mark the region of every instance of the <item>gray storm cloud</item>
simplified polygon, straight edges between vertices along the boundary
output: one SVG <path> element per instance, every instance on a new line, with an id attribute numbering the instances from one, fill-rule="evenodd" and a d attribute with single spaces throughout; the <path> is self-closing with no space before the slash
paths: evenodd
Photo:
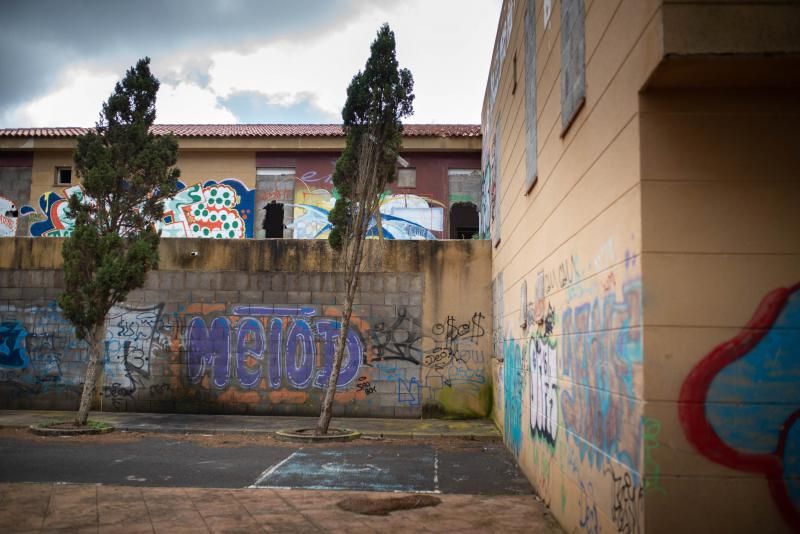
<path id="1" fill-rule="evenodd" d="M 121 74 L 140 57 L 149 55 L 157 66 L 161 57 L 176 54 L 186 59 L 177 71 L 164 74 L 163 80 L 168 83 L 186 81 L 203 87 L 209 84 L 210 52 L 220 50 L 243 50 L 281 38 L 307 39 L 330 30 L 369 5 L 358 0 L 107 0 L 13 0 L 4 2 L 0 22 L 0 117 L 11 108 L 54 90 L 63 70 L 75 64 L 113 68 Z"/>

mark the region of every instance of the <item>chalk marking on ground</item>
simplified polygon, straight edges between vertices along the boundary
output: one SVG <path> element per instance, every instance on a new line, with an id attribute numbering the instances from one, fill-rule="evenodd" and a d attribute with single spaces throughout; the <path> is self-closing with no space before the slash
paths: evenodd
<path id="1" fill-rule="evenodd" d="M 438 451 L 436 449 L 434 459 L 434 493 L 439 493 L 439 479 L 438 472 L 439 466 Z"/>
<path id="2" fill-rule="evenodd" d="M 256 488 L 261 487 L 260 484 L 268 477 L 279 468 L 290 460 L 302 450 L 301 448 L 296 451 L 292 453 L 285 458 L 281 461 L 275 464 L 263 472 L 252 485 L 248 486 L 248 488 Z"/>

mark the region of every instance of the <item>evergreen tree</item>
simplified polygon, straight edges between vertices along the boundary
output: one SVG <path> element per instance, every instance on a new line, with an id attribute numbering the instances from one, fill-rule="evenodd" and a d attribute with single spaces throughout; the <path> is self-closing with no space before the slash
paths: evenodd
<path id="1" fill-rule="evenodd" d="M 339 196 L 329 216 L 332 227 L 329 237 L 330 246 L 341 254 L 344 271 L 346 298 L 342 316 L 341 330 L 332 369 L 317 428 L 318 435 L 327 433 L 332 413 L 332 407 L 349 329 L 353 302 L 357 290 L 363 253 L 363 245 L 373 217 L 380 229 L 380 197 L 387 185 L 396 179 L 396 162 L 401 148 L 402 132 L 401 119 L 413 113 L 413 79 L 409 69 L 399 69 L 395 51 L 395 36 L 387 24 L 383 24 L 371 46 L 371 52 L 364 69 L 354 76 L 347 90 L 347 99 L 342 111 L 343 125 L 346 136 L 346 147 L 336 164 L 333 181 Z"/>
<path id="2" fill-rule="evenodd" d="M 125 300 L 129 292 L 142 286 L 148 271 L 157 267 L 159 235 L 153 226 L 163 216 L 163 200 L 177 193 L 177 140 L 173 135 L 156 136 L 149 131 L 156 118 L 156 96 L 160 82 L 150 73 L 149 58 L 144 58 L 126 72 L 103 107 L 95 129 L 78 138 L 74 158 L 76 174 L 81 178 L 84 195 L 72 195 L 69 200 L 69 214 L 74 220 L 74 229 L 63 245 L 62 252 L 64 267 L 65 289 L 58 301 L 64 315 L 73 325 L 78 338 L 88 342 L 89 357 L 76 425 L 86 424 L 104 354 L 107 314 L 114 305 Z"/>

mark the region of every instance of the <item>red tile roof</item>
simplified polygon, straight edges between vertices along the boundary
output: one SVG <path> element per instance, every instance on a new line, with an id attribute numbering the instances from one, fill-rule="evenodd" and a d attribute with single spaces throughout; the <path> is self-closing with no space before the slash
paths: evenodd
<path id="1" fill-rule="evenodd" d="M 342 125 L 334 124 L 178 124 L 174 125 L 155 124 L 152 131 L 159 135 L 171 132 L 180 137 L 343 137 Z M 404 135 L 408 137 L 480 137 L 480 125 L 466 124 L 405 124 Z M 87 132 L 89 128 L 67 127 L 55 128 L 14 128 L 0 129 L 0 137 L 34 137 L 65 138 L 78 136 Z"/>

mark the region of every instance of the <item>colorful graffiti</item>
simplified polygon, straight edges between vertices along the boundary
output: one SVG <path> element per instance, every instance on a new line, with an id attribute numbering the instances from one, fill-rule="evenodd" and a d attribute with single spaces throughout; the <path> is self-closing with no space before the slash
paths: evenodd
<path id="1" fill-rule="evenodd" d="M 586 293 L 575 299 L 581 302 L 565 309 L 562 315 L 563 349 L 561 353 L 561 372 L 571 385 L 561 393 L 561 409 L 568 439 L 572 439 L 580 452 L 581 460 L 586 459 L 598 470 L 602 468 L 606 460 L 612 458 L 623 464 L 637 474 L 641 472 L 641 434 L 642 408 L 636 399 L 641 397 L 642 340 L 641 325 L 641 282 L 634 279 L 611 291 L 602 291 L 602 296 L 586 299 Z M 593 287 L 575 289 L 592 293 L 596 291 Z"/>
<path id="2" fill-rule="evenodd" d="M 750 320 L 736 337 L 717 346 L 692 369 L 680 390 L 679 417 L 688 440 L 709 460 L 736 470 L 762 474 L 766 477 L 773 500 L 787 523 L 796 531 L 800 530 L 800 398 L 800 283 L 791 287 L 777 289 L 765 296 Z"/>
<path id="3" fill-rule="evenodd" d="M 498 155 L 500 151 L 500 123 L 499 118 L 494 125 L 492 140 L 490 146 L 486 145 L 487 141 L 485 136 L 482 158 L 484 170 L 483 175 L 481 203 L 479 215 L 479 236 L 483 239 L 492 239 L 496 244 L 500 238 L 500 208 L 499 204 L 500 186 L 500 172 Z"/>
<path id="4" fill-rule="evenodd" d="M 537 332 L 529 341 L 528 351 L 530 368 L 530 423 L 533 434 L 551 445 L 555 445 L 558 427 L 558 381 L 556 343 L 553 334 L 555 323 L 555 311 L 551 306 L 544 323 L 543 333 Z"/>
<path id="5" fill-rule="evenodd" d="M 503 368 L 504 400 L 504 433 L 506 442 L 515 455 L 519 456 L 522 440 L 522 407 L 523 391 L 522 346 L 509 334 L 504 341 L 504 364 Z"/>
<path id="6" fill-rule="evenodd" d="M 164 201 L 164 214 L 157 226 L 163 237 L 198 237 L 236 239 L 253 237 L 253 211 L 255 192 L 236 179 L 227 179 L 221 182 L 209 181 L 188 186 L 180 182 L 178 194 Z M 38 203 L 42 219 L 32 224 L 30 230 L 31 236 L 58 237 L 70 236 L 74 223 L 67 213 L 69 197 L 76 194 L 83 198 L 84 192 L 80 184 L 63 190 L 63 196 L 51 191 L 41 196 Z M 33 209 L 25 206 L 22 211 L 29 214 Z"/>
<path id="7" fill-rule="evenodd" d="M 2 322 L 0 326 L 0 369 L 4 370 L 0 383 L 12 384 L 20 394 L 45 394 L 52 391 L 59 393 L 79 393 L 88 357 L 86 344 L 75 338 L 73 327 L 63 316 L 54 302 L 46 305 L 20 308 L 7 305 L 0 308 L 3 316 L 16 316 L 19 320 Z M 117 305 L 110 310 L 107 323 L 104 364 L 104 396 L 111 397 L 116 407 L 122 397 L 132 397 L 138 388 L 143 388 L 150 375 L 150 359 L 159 330 L 161 306 L 139 308 Z"/>
<path id="8" fill-rule="evenodd" d="M 62 196 L 52 191 L 46 193 L 40 197 L 38 201 L 40 213 L 43 217 L 43 219 L 33 223 L 30 228 L 31 236 L 56 237 L 67 237 L 71 234 L 74 224 L 74 220 L 68 216 L 67 210 L 69 196 L 76 195 L 83 199 L 83 190 L 81 186 L 77 185 L 65 189 Z M 28 212 L 29 208 L 24 210 Z"/>
<path id="9" fill-rule="evenodd" d="M 27 335 L 27 332 L 20 322 L 4 322 L 0 323 L 0 367 L 5 368 L 24 368 L 28 366 L 29 362 L 27 354 L 24 345 L 24 339 Z"/>
<path id="10" fill-rule="evenodd" d="M 284 308 L 268 306 L 235 306 L 230 316 L 216 316 L 207 323 L 203 316 L 190 319 L 186 332 L 187 372 L 191 384 L 202 384 L 210 374 L 209 387 L 224 389 L 232 385 L 247 389 L 266 386 L 273 389 L 288 387 L 293 389 L 324 388 L 328 383 L 332 368 L 334 354 L 341 327 L 336 320 L 318 317 L 314 307 Z M 351 327 L 348 333 L 345 354 L 337 387 L 347 387 L 356 377 L 364 357 L 364 346 L 357 329 Z M 317 368 L 318 341 L 323 363 Z"/>
<path id="11" fill-rule="evenodd" d="M 12 201 L 4 197 L 0 196 L 0 237 L 12 237 L 16 235 L 17 225 L 19 215 L 19 211 Z"/>
<path id="12" fill-rule="evenodd" d="M 438 202 L 413 195 L 401 194 L 395 195 L 387 192 L 382 196 L 380 208 L 382 229 L 385 238 L 392 239 L 432 240 L 437 238 L 433 232 L 443 232 L 444 209 Z M 312 189 L 307 187 L 295 189 L 294 221 L 288 226 L 293 229 L 293 237 L 297 239 L 322 239 L 327 238 L 330 228 L 328 216 L 336 201 L 336 194 L 324 189 Z M 378 235 L 377 223 L 373 220 L 367 234 L 374 237 Z"/>
<path id="13" fill-rule="evenodd" d="M 164 214 L 158 226 L 164 237 L 189 237 L 239 239 L 253 237 L 255 191 L 247 188 L 241 181 L 234 179 L 227 179 L 220 182 L 210 181 L 189 186 L 179 183 L 180 190 L 177 194 L 164 202 Z"/>

